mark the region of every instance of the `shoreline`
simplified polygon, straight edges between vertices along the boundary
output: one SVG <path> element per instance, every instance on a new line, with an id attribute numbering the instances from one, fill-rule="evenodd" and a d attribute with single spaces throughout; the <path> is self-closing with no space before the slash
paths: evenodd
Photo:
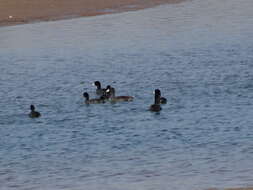
<path id="1" fill-rule="evenodd" d="M 101 15 L 108 14 L 118 13 L 122 12 L 138 10 L 142 9 L 149 8 L 159 5 L 171 3 L 179 3 L 184 0 L 159 0 L 157 1 L 151 0 L 140 3 L 136 1 L 132 0 L 122 1 L 124 0 L 118 0 L 119 4 L 112 0 L 105 3 L 94 2 L 97 0 L 93 0 L 94 4 L 90 1 L 84 0 L 77 0 L 80 4 L 76 3 L 72 4 L 64 0 L 59 4 L 51 0 L 43 0 L 43 2 L 36 2 L 36 4 L 33 4 L 27 0 L 17 0 L 21 3 L 18 4 L 16 0 L 12 0 L 12 4 L 5 0 L 0 1 L 0 27 L 31 23 L 47 21 L 51 21 L 68 19 Z M 253 187 L 249 187 L 239 188 L 233 187 L 235 188 L 224 188 L 224 190 L 253 190 Z M 219 190 L 214 188 L 209 190 Z"/>
<path id="2" fill-rule="evenodd" d="M 98 0 L 77 0 L 73 1 L 65 0 L 45 0 L 41 1 L 37 0 L 11 0 L 11 2 L 8 0 L 2 0 L 0 3 L 0 27 L 7 26 L 23 24 L 46 21 L 51 21 L 69 19 L 83 17 L 93 16 L 117 13 L 129 11 L 133 11 L 153 7 L 164 4 L 172 4 L 179 3 L 186 0 L 144 0 L 140 2 L 139 0 L 106 0 L 102 1 Z"/>

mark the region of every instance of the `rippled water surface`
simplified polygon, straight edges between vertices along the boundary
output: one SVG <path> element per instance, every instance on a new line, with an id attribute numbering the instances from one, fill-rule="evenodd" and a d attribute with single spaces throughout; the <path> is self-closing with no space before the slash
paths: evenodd
<path id="1" fill-rule="evenodd" d="M 166 5 L 140 11 L 63 21 L 23 25 L 0 28 L 0 179 L 0 189 L 5 190 L 17 189 L 22 190 L 34 189 L 53 190 L 166 190 L 200 190 L 211 187 L 253 186 L 253 25 L 253 0 L 192 0 L 180 4 Z M 116 88 L 118 95 L 131 95 L 135 97 L 135 102 L 86 106 L 82 97 L 82 92 L 87 91 L 95 98 L 94 87 L 90 84 L 96 80 L 100 80 L 103 86 L 110 84 Z M 156 88 L 161 89 L 162 95 L 168 98 L 168 103 L 158 115 L 146 110 L 153 101 L 152 91 Z M 36 119 L 28 118 L 29 104 L 35 104 L 43 117 Z"/>

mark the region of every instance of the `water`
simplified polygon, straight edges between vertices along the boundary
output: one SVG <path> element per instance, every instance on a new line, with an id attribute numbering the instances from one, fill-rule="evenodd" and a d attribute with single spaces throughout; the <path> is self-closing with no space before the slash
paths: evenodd
<path id="1" fill-rule="evenodd" d="M 5 27 L 0 28 L 0 150 L 0 189 L 5 190 L 17 189 L 22 190 L 34 189 L 53 190 L 95 190 L 99 189 L 108 190 L 151 190 L 155 189 L 164 190 L 201 190 L 212 187 L 232 187 L 253 185 L 253 71 L 253 0 L 194 0 L 178 4 L 169 5 L 133 12 L 70 20 Z M 135 97 L 135 102 L 85 106 L 83 102 L 82 93 L 87 90 L 93 98 L 95 90 L 91 83 L 99 79 L 103 86 L 110 84 L 115 87 L 117 95 L 131 95 Z M 158 115 L 146 110 L 153 101 L 152 91 L 158 87 L 169 102 Z M 35 104 L 42 117 L 37 119 L 27 118 L 30 104 Z"/>

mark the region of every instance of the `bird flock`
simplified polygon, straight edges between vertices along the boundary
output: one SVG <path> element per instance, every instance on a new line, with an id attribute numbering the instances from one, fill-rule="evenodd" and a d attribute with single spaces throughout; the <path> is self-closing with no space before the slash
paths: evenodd
<path id="1" fill-rule="evenodd" d="M 89 94 L 86 92 L 83 93 L 83 96 L 85 99 L 84 103 L 88 105 L 91 104 L 100 104 L 108 102 L 108 101 L 112 103 L 121 102 L 126 102 L 133 101 L 134 99 L 134 97 L 130 96 L 116 96 L 115 93 L 115 88 L 109 85 L 105 88 L 103 88 L 102 89 L 101 84 L 99 81 L 95 81 L 92 85 L 96 86 L 96 94 L 98 97 L 99 98 L 90 99 Z M 158 112 L 162 110 L 160 103 L 161 104 L 165 104 L 167 103 L 167 99 L 161 96 L 161 92 L 159 89 L 155 89 L 154 94 L 154 104 L 150 105 L 149 110 L 150 111 L 154 112 Z M 29 117 L 32 118 L 36 118 L 41 116 L 41 114 L 37 111 L 35 111 L 35 107 L 34 105 L 30 105 L 30 108 L 31 112 L 29 113 Z"/>

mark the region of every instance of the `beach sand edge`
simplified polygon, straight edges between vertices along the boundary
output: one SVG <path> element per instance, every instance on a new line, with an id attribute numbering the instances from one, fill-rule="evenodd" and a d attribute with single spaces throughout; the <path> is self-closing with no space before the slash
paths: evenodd
<path id="1" fill-rule="evenodd" d="M 73 1 L 65 0 L 58 1 L 54 0 L 45 0 L 41 1 L 37 0 L 11 0 L 13 1 L 5 0 L 0 1 L 0 26 L 7 26 L 21 24 L 48 21 L 60 20 L 76 18 L 81 17 L 94 16 L 106 14 L 121 13 L 119 12 L 133 11 L 153 7 L 164 4 L 172 4 L 179 3 L 186 0 L 145 0 L 141 1 L 135 0 L 106 0 L 102 1 L 98 0 L 77 0 Z"/>

